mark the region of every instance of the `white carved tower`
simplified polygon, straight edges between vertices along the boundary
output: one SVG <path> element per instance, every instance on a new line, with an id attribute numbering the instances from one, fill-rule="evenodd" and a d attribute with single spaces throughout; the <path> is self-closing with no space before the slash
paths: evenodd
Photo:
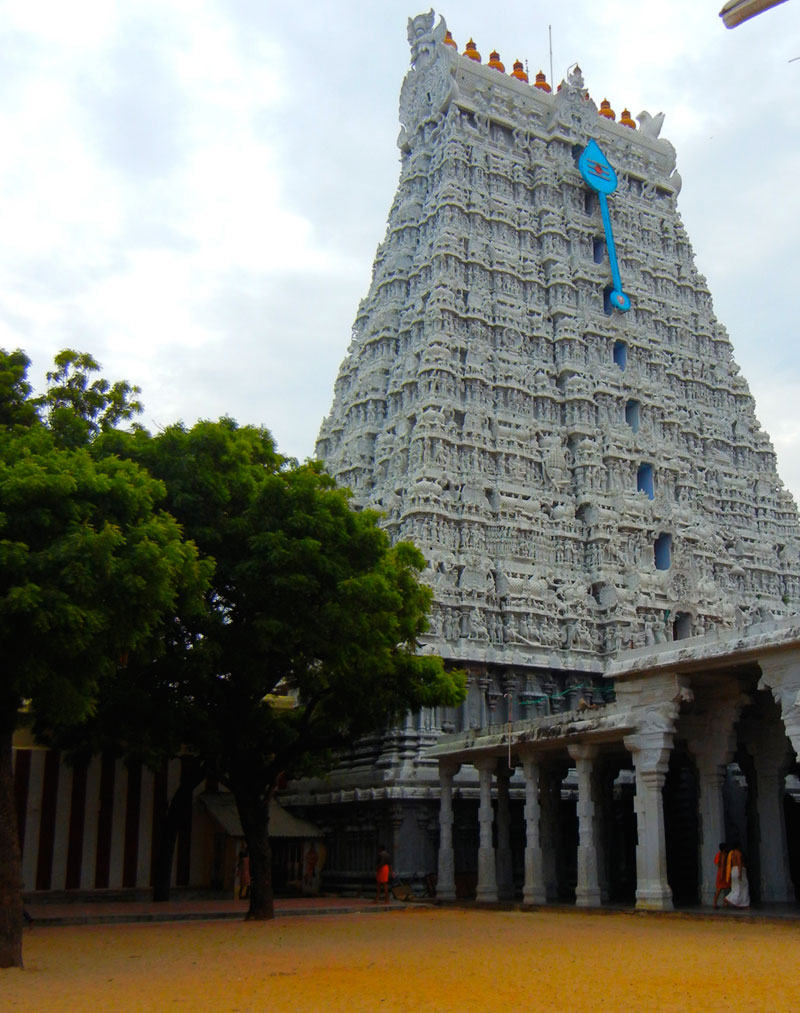
<path id="1" fill-rule="evenodd" d="M 520 63 L 507 75 L 496 58 L 480 64 L 473 44 L 460 56 L 431 12 L 408 22 L 412 65 L 400 93 L 402 170 L 386 233 L 318 441 L 317 455 L 359 506 L 381 510 L 392 538 L 415 541 L 429 561 L 424 577 L 435 593 L 431 627 L 421 646 L 468 670 L 469 697 L 458 710 L 410 716 L 403 727 L 363 742 L 326 782 L 305 784 L 289 801 L 306 805 L 337 841 L 331 873 L 371 867 L 370 838 L 388 840 L 399 868 L 433 868 L 436 850 L 439 773 L 424 752 L 440 733 L 548 714 L 609 699 L 603 665 L 621 650 L 760 623 L 797 611 L 800 600 L 800 527 L 795 503 L 777 475 L 775 457 L 694 258 L 676 206 L 680 185 L 674 148 L 659 136 L 663 116 L 613 119 L 605 102 L 598 111 L 577 68 L 553 93 L 542 77 L 530 85 Z M 477 786 L 461 771 L 461 799 L 477 798 Z"/>
<path id="2" fill-rule="evenodd" d="M 393 539 L 410 538 L 426 553 L 436 603 L 427 647 L 452 660 L 586 670 L 594 659 L 627 647 L 748 624 L 796 611 L 800 593 L 797 508 L 777 475 L 773 448 L 755 418 L 754 405 L 692 254 L 676 205 L 680 183 L 673 146 L 658 136 L 662 119 L 641 114 L 639 130 L 599 114 L 576 69 L 554 94 L 462 55 L 444 42 L 445 25 L 430 14 L 409 22 L 412 63 L 400 96 L 402 166 L 398 191 L 336 387 L 332 411 L 322 425 L 317 452 L 334 477 L 353 490 L 356 504 L 383 511 Z M 576 160 L 593 139 L 616 170 L 619 186 L 607 199 L 621 278 L 632 307 L 623 314 L 609 304 L 612 274 L 598 196 L 580 174 Z"/>

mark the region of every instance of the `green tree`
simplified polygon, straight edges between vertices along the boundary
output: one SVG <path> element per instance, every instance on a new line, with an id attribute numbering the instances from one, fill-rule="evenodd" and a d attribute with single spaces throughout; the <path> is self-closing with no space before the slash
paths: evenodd
<path id="1" fill-rule="evenodd" d="M 168 507 L 186 533 L 215 564 L 203 617 L 175 640 L 181 645 L 169 664 L 153 667 L 139 684 L 171 703 L 184 747 L 198 759 L 198 772 L 216 777 L 233 792 L 249 847 L 253 882 L 248 917 L 261 919 L 273 916 L 268 825 L 270 799 L 279 781 L 326 759 L 333 751 L 421 706 L 454 703 L 464 697 L 463 676 L 445 670 L 441 658 L 419 655 L 416 640 L 425 629 L 431 594 L 418 580 L 425 560 L 408 542 L 391 546 L 374 513 L 353 511 L 348 497 L 317 464 L 298 465 L 277 455 L 269 433 L 224 419 L 217 423 L 201 422 L 189 430 L 175 425 L 153 439 L 141 432 L 127 438 L 115 433 L 100 440 L 111 452 L 130 454 L 168 487 Z M 274 694 L 292 694 L 297 705 L 289 709 L 274 706 Z"/>
<path id="2" fill-rule="evenodd" d="M 23 716 L 41 730 L 80 720 L 91 710 L 103 680 L 113 674 L 127 656 L 152 658 L 159 650 L 164 615 L 189 614 L 199 603 L 208 567 L 199 561 L 195 547 L 184 541 L 178 522 L 159 506 L 165 487 L 132 461 L 109 456 L 97 460 L 90 445 L 71 445 L 45 424 L 25 377 L 29 362 L 23 353 L 0 353 L 0 383 L 4 397 L 0 419 L 0 642 L 4 659 L 0 671 L 0 967 L 22 966 L 22 881 L 11 766 L 13 734 Z"/>
<path id="3" fill-rule="evenodd" d="M 136 398 L 141 392 L 139 387 L 130 385 L 127 381 L 118 381 L 112 384 L 103 377 L 91 378 L 101 367 L 90 354 L 67 349 L 57 354 L 54 361 L 55 368 L 47 373 L 47 392 L 35 402 L 41 407 L 46 424 L 61 445 L 71 447 L 86 446 L 100 433 L 114 429 L 122 422 L 130 421 L 142 411 L 142 405 Z"/>

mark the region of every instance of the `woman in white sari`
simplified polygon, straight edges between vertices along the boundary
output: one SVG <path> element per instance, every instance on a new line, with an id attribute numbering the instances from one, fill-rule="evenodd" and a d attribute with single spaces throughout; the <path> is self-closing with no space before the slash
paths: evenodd
<path id="1" fill-rule="evenodd" d="M 728 854 L 727 860 L 730 882 L 730 892 L 724 899 L 724 905 L 744 908 L 749 906 L 750 902 L 748 880 L 741 850 L 738 844 L 734 844 Z"/>

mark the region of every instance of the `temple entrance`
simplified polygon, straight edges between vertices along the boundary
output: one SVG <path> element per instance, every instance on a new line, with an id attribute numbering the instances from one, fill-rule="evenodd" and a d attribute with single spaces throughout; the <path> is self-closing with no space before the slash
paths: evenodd
<path id="1" fill-rule="evenodd" d="M 612 773 L 606 819 L 603 828 L 606 881 L 603 899 L 615 903 L 633 903 L 635 899 L 636 883 L 636 844 L 637 836 L 636 817 L 634 808 L 635 778 L 631 769 L 622 769 Z"/>
<path id="2" fill-rule="evenodd" d="M 453 808 L 454 821 L 453 828 L 453 839 L 455 882 L 456 899 L 475 899 L 477 886 L 479 838 L 478 803 L 477 799 L 454 799 Z"/>
<path id="3" fill-rule="evenodd" d="M 676 743 L 670 757 L 669 767 L 663 790 L 667 871 L 668 882 L 673 894 L 673 903 L 677 906 L 695 905 L 699 903 L 699 829 L 697 772 L 684 743 Z"/>
<path id="4" fill-rule="evenodd" d="M 785 779 L 785 788 L 783 800 L 783 807 L 787 838 L 788 859 L 794 894 L 795 903 L 800 903 L 800 779 L 798 775 L 800 768 L 796 763 L 793 770 Z"/>
<path id="5" fill-rule="evenodd" d="M 577 881 L 578 820 L 577 811 L 577 779 L 574 769 L 563 762 L 556 762 L 543 767 L 540 780 L 541 831 L 544 856 L 546 899 L 551 902 L 574 903 Z"/>
<path id="6" fill-rule="evenodd" d="M 748 878 L 751 903 L 759 900 L 759 870 L 760 866 L 758 816 L 756 801 L 756 776 L 753 758 L 741 744 L 737 750 L 735 761 L 727 767 L 723 790 L 725 821 L 725 841 L 730 846 L 737 844 L 741 847 Z"/>
<path id="7" fill-rule="evenodd" d="M 560 823 L 560 840 L 561 846 L 556 856 L 557 882 L 557 899 L 563 902 L 575 902 L 577 879 L 577 854 L 579 839 L 579 825 L 577 813 L 577 794 L 568 788 L 563 794 L 559 811 Z"/>

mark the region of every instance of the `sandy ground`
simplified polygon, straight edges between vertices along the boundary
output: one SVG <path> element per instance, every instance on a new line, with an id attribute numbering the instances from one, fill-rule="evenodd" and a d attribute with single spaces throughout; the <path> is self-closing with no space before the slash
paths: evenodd
<path id="1" fill-rule="evenodd" d="M 586 1010 L 669 1011 L 786 1011 L 800 1008 L 797 974 L 800 924 L 744 923 L 722 913 L 714 920 L 639 915 L 415 909 L 397 911 L 278 919 L 269 923 L 208 922 L 40 928 L 25 932 L 25 970 L 0 971 L 0 1009 L 105 1011 L 168 1010 L 265 1011 L 477 1011 Z"/>

